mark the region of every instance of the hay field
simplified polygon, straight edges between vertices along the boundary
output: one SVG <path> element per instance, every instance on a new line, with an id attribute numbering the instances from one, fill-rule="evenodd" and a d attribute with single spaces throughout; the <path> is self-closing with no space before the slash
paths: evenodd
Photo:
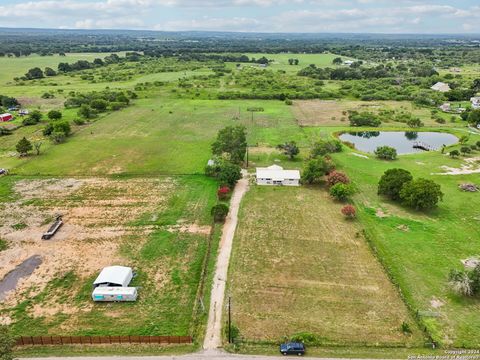
<path id="1" fill-rule="evenodd" d="M 431 118 L 429 109 L 423 108 L 419 108 L 410 102 L 406 101 L 371 101 L 337 100 L 299 100 L 294 102 L 293 112 L 300 126 L 349 126 L 348 115 L 348 110 L 376 112 L 383 110 L 395 110 L 401 112 L 408 112 L 418 117 L 427 125 L 438 126 Z M 396 126 L 407 126 L 400 123 L 393 122 L 389 123 Z M 388 126 L 389 124 L 384 124 L 381 126 Z"/>
<path id="2" fill-rule="evenodd" d="M 242 336 L 247 339 L 273 341 L 301 332 L 313 333 L 324 343 L 411 345 L 421 343 L 421 337 L 403 302 L 372 254 L 356 223 L 344 220 L 340 213 L 341 205 L 332 201 L 324 190 L 317 188 L 278 188 L 253 186 L 247 195 L 242 206 L 238 231 L 234 244 L 233 257 L 230 269 L 229 287 L 233 300 L 233 321 L 239 328 Z M 413 335 L 404 335 L 400 328 L 403 321 L 408 322 L 413 330 Z"/>

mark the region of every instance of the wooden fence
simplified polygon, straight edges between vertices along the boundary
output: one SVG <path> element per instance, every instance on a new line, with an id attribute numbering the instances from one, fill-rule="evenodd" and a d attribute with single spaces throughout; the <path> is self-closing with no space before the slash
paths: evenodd
<path id="1" fill-rule="evenodd" d="M 16 344 L 18 346 L 35 345 L 58 345 L 81 344 L 142 344 L 188 344 L 192 343 L 192 336 L 23 336 L 18 338 Z"/>

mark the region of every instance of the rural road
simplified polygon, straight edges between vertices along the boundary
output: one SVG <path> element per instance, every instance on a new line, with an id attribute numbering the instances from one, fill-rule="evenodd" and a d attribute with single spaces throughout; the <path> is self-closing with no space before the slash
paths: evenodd
<path id="1" fill-rule="evenodd" d="M 222 324 L 222 313 L 224 301 L 226 284 L 227 277 L 234 236 L 238 221 L 238 214 L 241 201 L 244 195 L 248 190 L 248 177 L 244 174 L 242 179 L 238 181 L 233 192 L 230 204 L 230 210 L 224 225 L 218 253 L 216 268 L 213 282 L 208 320 L 206 334 L 203 347 L 206 350 L 213 350 L 222 346 L 222 338 L 221 334 Z"/>
<path id="2" fill-rule="evenodd" d="M 64 357 L 55 357 L 54 360 L 203 360 L 207 359 L 220 360 L 278 360 L 282 359 L 283 360 L 290 358 L 298 358 L 298 356 L 285 357 L 280 355 L 278 356 L 243 355 L 238 355 L 216 350 L 205 350 L 197 353 L 184 355 L 160 356 L 124 356 L 92 357 L 76 357 L 72 358 Z M 317 360 L 348 360 L 337 358 L 333 359 L 327 358 L 314 358 L 308 357 L 308 359 Z M 42 358 L 23 358 L 20 360 L 42 360 Z M 53 358 L 43 358 L 46 360 L 50 360 Z M 360 360 L 358 359 L 347 359 L 350 360 Z M 369 360 L 367 359 L 360 359 L 363 360 Z"/>

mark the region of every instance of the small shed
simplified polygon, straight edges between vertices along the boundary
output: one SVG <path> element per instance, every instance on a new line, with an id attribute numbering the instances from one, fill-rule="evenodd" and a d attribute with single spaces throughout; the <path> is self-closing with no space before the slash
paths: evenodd
<path id="1" fill-rule="evenodd" d="M 0 122 L 4 122 L 11 121 L 13 119 L 13 115 L 9 113 L 3 113 L 5 114 L 0 114 Z"/>
<path id="2" fill-rule="evenodd" d="M 137 292 L 137 288 L 133 287 L 96 287 L 92 293 L 92 300 L 96 302 L 132 302 L 137 300 L 138 293 Z"/>
<path id="3" fill-rule="evenodd" d="M 95 288 L 100 287 L 128 287 L 133 277 L 133 272 L 130 267 L 118 266 L 112 266 L 104 268 L 101 272 L 94 282 L 93 285 Z"/>
<path id="4" fill-rule="evenodd" d="M 18 113 L 20 116 L 24 116 L 29 115 L 29 110 L 27 109 L 20 109 L 18 112 Z"/>

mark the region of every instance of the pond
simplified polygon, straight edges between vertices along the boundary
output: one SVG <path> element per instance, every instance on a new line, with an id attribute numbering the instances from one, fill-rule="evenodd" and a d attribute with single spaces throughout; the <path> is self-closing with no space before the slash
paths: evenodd
<path id="1" fill-rule="evenodd" d="M 452 134 L 439 132 L 419 132 L 409 131 L 405 132 L 395 131 L 360 131 L 358 132 L 352 132 L 344 133 L 339 136 L 340 140 L 353 143 L 357 150 L 370 153 L 374 153 L 377 147 L 382 146 L 389 146 L 395 148 L 398 154 L 408 154 L 422 152 L 427 148 L 430 150 L 440 150 L 443 145 L 449 146 L 458 143 L 458 138 Z M 417 148 L 413 146 L 419 146 L 422 148 Z"/>

